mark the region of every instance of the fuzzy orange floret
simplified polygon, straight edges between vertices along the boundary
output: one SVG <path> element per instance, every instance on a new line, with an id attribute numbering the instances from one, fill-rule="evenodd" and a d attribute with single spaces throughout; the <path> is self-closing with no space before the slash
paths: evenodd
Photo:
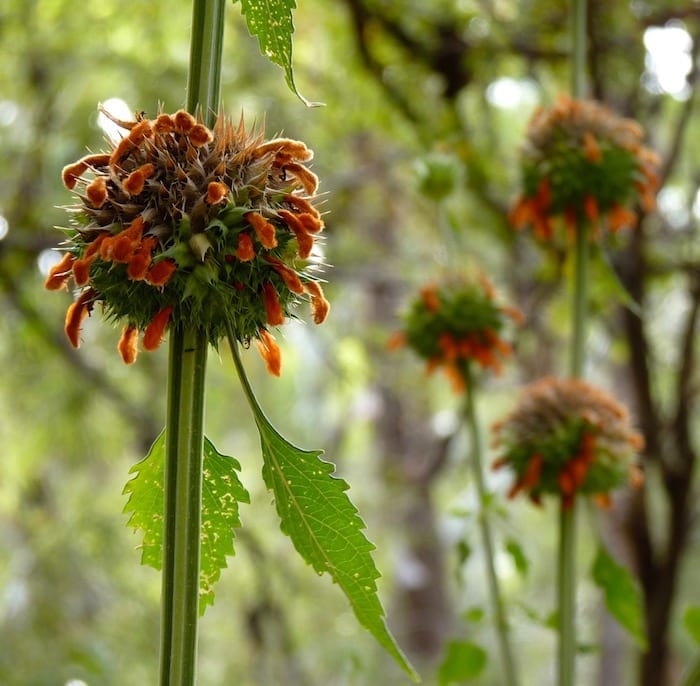
<path id="1" fill-rule="evenodd" d="M 188 138 L 191 144 L 196 147 L 200 147 L 209 143 L 213 140 L 213 136 L 210 130 L 205 126 L 201 124 L 197 124 L 190 130 Z"/>
<path id="2" fill-rule="evenodd" d="M 281 353 L 279 347 L 276 343 L 274 338 L 266 329 L 261 329 L 258 333 L 258 337 L 255 342 L 259 352 L 265 363 L 267 371 L 271 374 L 279 377 L 281 372 Z"/>
<path id="3" fill-rule="evenodd" d="M 139 195 L 143 190 L 146 180 L 152 176 L 155 171 L 154 165 L 150 163 L 146 163 L 129 174 L 122 184 L 124 191 L 130 195 Z"/>
<path id="4" fill-rule="evenodd" d="M 73 261 L 72 270 L 73 278 L 77 287 L 81 287 L 87 285 L 90 279 L 90 267 L 95 258 L 85 258 Z"/>
<path id="5" fill-rule="evenodd" d="M 255 255 L 253 243 L 251 236 L 245 233 L 240 233 L 238 240 L 238 246 L 236 252 L 236 257 L 240 260 L 244 262 L 254 259 Z"/>
<path id="6" fill-rule="evenodd" d="M 437 289 L 434 285 L 429 285 L 421 289 L 420 296 L 423 303 L 428 311 L 434 313 L 440 309 L 440 301 L 438 296 Z"/>
<path id="7" fill-rule="evenodd" d="M 284 165 L 284 172 L 290 174 L 295 177 L 303 187 L 307 195 L 312 195 L 316 192 L 318 185 L 318 177 L 307 168 L 300 164 L 296 163 L 289 163 Z"/>
<path id="8" fill-rule="evenodd" d="M 247 212 L 245 218 L 253 228 L 259 241 L 267 249 L 272 249 L 277 246 L 276 231 L 275 227 L 260 214 L 256 212 Z"/>
<path id="9" fill-rule="evenodd" d="M 105 167 L 110 161 L 110 155 L 106 154 L 95 154 L 86 156 L 76 162 L 64 167 L 62 171 L 62 179 L 64 184 L 68 189 L 72 190 L 75 186 L 81 175 L 91 167 Z"/>
<path id="10" fill-rule="evenodd" d="M 327 317 L 330 310 L 330 304 L 324 295 L 321 285 L 318 282 L 310 281 L 305 284 L 305 289 L 311 296 L 311 311 L 313 320 L 317 324 L 321 324 Z"/>
<path id="11" fill-rule="evenodd" d="M 150 268 L 145 277 L 145 279 L 150 285 L 157 286 L 164 286 L 170 279 L 177 268 L 177 264 L 172 260 L 167 258 L 158 262 Z"/>
<path id="12" fill-rule="evenodd" d="M 132 280 L 136 281 L 145 279 L 147 273 L 152 261 L 152 251 L 155 247 L 157 243 L 157 239 L 152 236 L 145 238 L 129 260 L 127 268 L 127 276 Z"/>
<path id="13" fill-rule="evenodd" d="M 298 243 L 298 250 L 299 256 L 303 259 L 308 258 L 313 248 L 314 243 L 314 239 L 300 222 L 296 214 L 287 210 L 281 209 L 278 213 L 295 235 Z"/>
<path id="14" fill-rule="evenodd" d="M 72 267 L 75 257 L 70 253 L 65 253 L 60 262 L 53 266 L 50 270 L 44 285 L 47 290 L 59 290 L 65 286 L 72 273 Z"/>
<path id="15" fill-rule="evenodd" d="M 263 301 L 266 313 L 267 323 L 272 326 L 278 326 L 284 324 L 284 314 L 280 305 L 278 295 L 272 283 L 267 282 L 263 284 Z"/>
<path id="16" fill-rule="evenodd" d="M 318 216 L 305 212 L 298 214 L 298 219 L 304 228 L 311 233 L 316 233 L 322 231 L 325 225 L 323 221 Z"/>
<path id="17" fill-rule="evenodd" d="M 118 350 L 125 364 L 131 364 L 135 362 L 138 354 L 138 336 L 139 332 L 137 326 L 129 325 L 124 328 L 122 335 L 118 344 Z"/>
<path id="18" fill-rule="evenodd" d="M 635 224 L 637 220 L 637 216 L 634 211 L 615 203 L 611 209 L 608 216 L 610 229 L 613 233 L 624 227 L 631 226 Z"/>
<path id="19" fill-rule="evenodd" d="M 175 129 L 178 133 L 187 134 L 194 128 L 197 123 L 194 117 L 189 113 L 184 110 L 178 110 L 173 117 Z"/>
<path id="20" fill-rule="evenodd" d="M 97 176 L 86 188 L 86 196 L 94 208 L 101 208 L 108 196 L 106 183 L 108 179 L 104 176 Z"/>
<path id="21" fill-rule="evenodd" d="M 139 145 L 145 138 L 149 138 L 153 136 L 152 121 L 145 119 L 133 125 L 127 137 L 134 145 Z"/>
<path id="22" fill-rule="evenodd" d="M 265 259 L 273 266 L 280 276 L 289 290 L 299 295 L 303 294 L 305 291 L 304 285 L 296 272 L 285 264 L 280 260 L 269 255 L 265 255 Z"/>
<path id="23" fill-rule="evenodd" d="M 68 308 L 65 320 L 65 332 L 73 347 L 78 348 L 80 345 L 80 334 L 82 323 L 89 314 L 92 308 L 93 301 L 97 294 L 94 290 L 88 289 L 80 295 L 78 299 Z"/>
<path id="24" fill-rule="evenodd" d="M 228 198 L 229 188 L 223 183 L 214 181 L 208 184 L 207 191 L 206 202 L 210 205 L 214 205 L 223 202 Z"/>
<path id="25" fill-rule="evenodd" d="M 308 213 L 316 217 L 321 217 L 318 211 L 308 199 L 293 194 L 289 194 L 285 196 L 284 200 L 295 207 L 303 213 Z"/>
<path id="26" fill-rule="evenodd" d="M 128 137 L 124 137 L 110 155 L 109 164 L 111 167 L 118 166 L 124 158 L 128 156 L 135 147 L 135 143 Z"/>
<path id="27" fill-rule="evenodd" d="M 143 344 L 144 349 L 148 351 L 154 351 L 159 347 L 163 339 L 165 331 L 167 327 L 169 319 L 173 309 L 172 306 L 167 306 L 155 315 L 153 319 L 144 331 Z"/>
<path id="28" fill-rule="evenodd" d="M 162 113 L 158 115 L 153 125 L 155 132 L 160 133 L 169 133 L 175 131 L 175 124 L 172 118 L 168 113 Z"/>

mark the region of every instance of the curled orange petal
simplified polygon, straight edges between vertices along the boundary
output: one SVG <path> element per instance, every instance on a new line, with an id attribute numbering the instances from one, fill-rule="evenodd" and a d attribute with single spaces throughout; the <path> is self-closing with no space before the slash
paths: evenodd
<path id="1" fill-rule="evenodd" d="M 227 199 L 229 190 L 227 186 L 221 182 L 213 181 L 208 184 L 207 191 L 206 202 L 211 205 L 219 204 Z"/>
<path id="2" fill-rule="evenodd" d="M 167 258 L 158 262 L 150 268 L 146 275 L 145 280 L 150 284 L 154 286 L 164 286 L 169 280 L 177 268 L 177 264 L 172 260 Z"/>
<path id="3" fill-rule="evenodd" d="M 325 297 L 321 286 L 318 282 L 310 281 L 304 285 L 305 289 L 311 296 L 311 306 L 312 318 L 316 324 L 321 324 L 327 317 L 330 310 L 330 304 Z"/>
<path id="4" fill-rule="evenodd" d="M 88 199 L 95 209 L 101 208 L 108 196 L 106 183 L 108 178 L 104 176 L 96 176 L 93 180 L 86 188 L 86 194 Z"/>

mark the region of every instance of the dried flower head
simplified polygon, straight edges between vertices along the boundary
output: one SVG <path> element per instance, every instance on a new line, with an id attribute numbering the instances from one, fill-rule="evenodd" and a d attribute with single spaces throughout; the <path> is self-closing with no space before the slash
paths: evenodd
<path id="1" fill-rule="evenodd" d="M 391 340 L 393 346 L 405 344 L 427 361 L 429 372 L 440 365 L 452 381 L 456 391 L 464 390 L 466 365 L 471 362 L 500 374 L 502 359 L 511 355 L 511 347 L 501 336 L 504 327 L 509 319 L 520 323 L 521 316 L 518 310 L 496 304 L 493 286 L 483 277 L 475 280 L 451 279 L 438 286 L 433 284 L 425 286 L 411 304 L 405 318 L 405 329 Z"/>
<path id="2" fill-rule="evenodd" d="M 609 492 L 622 485 L 631 477 L 636 481 L 639 473 L 632 460 L 643 447 L 643 437 L 630 426 L 627 410 L 613 397 L 601 390 L 580 380 L 544 378 L 525 388 L 515 409 L 510 415 L 494 426 L 495 445 L 501 450 L 501 457 L 494 464 L 494 468 L 509 467 L 515 473 L 515 482 L 510 491 L 510 498 L 524 491 L 538 505 L 543 494 L 552 493 L 562 496 L 565 506 L 571 506 L 577 494 L 593 494 L 601 504 L 607 503 Z"/>
<path id="3" fill-rule="evenodd" d="M 653 210 L 659 182 L 657 171 L 659 161 L 656 154 L 642 145 L 643 129 L 633 120 L 620 117 L 597 102 L 577 100 L 561 95 L 554 107 L 537 109 L 528 128 L 522 163 L 524 189 L 510 213 L 510 222 L 517 229 L 532 225 L 537 238 L 551 241 L 555 232 L 554 218 L 561 218 L 569 234 L 575 232 L 577 226 L 586 225 L 593 227 L 592 236 L 598 236 L 603 227 L 614 233 L 624 227 L 633 226 L 637 220 L 636 203 L 645 211 Z"/>
<path id="4" fill-rule="evenodd" d="M 321 324 L 330 307 L 314 274 L 320 262 L 314 243 L 325 226 L 314 204 L 318 178 L 305 166 L 313 155 L 303 142 L 282 138 L 265 141 L 261 132 L 247 132 L 242 121 L 236 126 L 221 114 L 213 130 L 183 109 L 172 115 L 161 113 L 153 120 L 138 116 L 134 122 L 115 122 L 128 132 L 109 152 L 88 155 L 63 169 L 63 183 L 77 194 L 78 203 L 69 209 L 74 217 L 63 260 L 51 270 L 45 286 L 53 291 L 62 288 L 72 279 L 78 294 L 66 317 L 66 334 L 77 348 L 83 320 L 99 302 L 109 318 L 124 322 L 124 333 L 117 349 L 128 364 L 136 359 L 139 331 L 146 351 L 157 348 L 169 327 L 198 324 L 214 346 L 231 326 L 238 340 L 246 345 L 256 339 L 269 369 L 279 374 L 279 351 L 268 328 L 281 325 L 303 299 L 310 303 L 314 321 Z"/>

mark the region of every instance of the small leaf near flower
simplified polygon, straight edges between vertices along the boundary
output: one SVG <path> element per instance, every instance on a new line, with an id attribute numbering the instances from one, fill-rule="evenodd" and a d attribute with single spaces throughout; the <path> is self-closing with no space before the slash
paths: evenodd
<path id="1" fill-rule="evenodd" d="M 274 63 L 282 67 L 285 73 L 285 79 L 290 90 L 309 107 L 319 106 L 321 103 L 310 102 L 303 97 L 296 86 L 293 68 L 292 54 L 293 50 L 292 35 L 294 31 L 292 12 L 296 7 L 296 0 L 240 0 L 242 13 L 245 17 L 250 34 L 258 38 L 261 53 L 270 59 Z"/>
<path id="2" fill-rule="evenodd" d="M 227 567 L 226 557 L 234 555 L 234 529 L 241 526 L 238 511 L 238 503 L 250 503 L 249 495 L 238 479 L 240 464 L 233 458 L 219 453 L 209 439 L 204 438 L 200 581 L 200 615 L 214 602 L 214 584 L 220 577 L 221 569 Z M 143 531 L 142 555 L 141 564 L 158 569 L 162 569 L 163 535 L 165 432 L 162 432 L 153 444 L 145 458 L 134 465 L 129 471 L 137 475 L 126 483 L 123 493 L 130 496 L 123 511 L 132 514 L 126 526 Z"/>
<path id="3" fill-rule="evenodd" d="M 605 603 L 609 612 L 637 643 L 641 649 L 646 649 L 647 641 L 645 632 L 640 589 L 630 572 L 624 567 L 618 564 L 603 547 L 599 547 L 592 568 L 593 582 L 604 591 Z"/>

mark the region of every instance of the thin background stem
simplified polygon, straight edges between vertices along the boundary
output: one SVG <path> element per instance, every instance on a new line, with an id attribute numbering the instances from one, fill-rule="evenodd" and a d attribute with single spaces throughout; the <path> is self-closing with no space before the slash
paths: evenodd
<path id="1" fill-rule="evenodd" d="M 206 332 L 198 322 L 185 327 L 174 327 L 170 333 L 170 346 L 166 432 L 166 453 L 164 469 L 164 511 L 160 670 L 160 686 L 193 686 L 196 682 L 199 593 L 203 442 L 206 362 L 208 347 Z M 219 108 L 225 0 L 194 0 L 187 96 L 187 109 L 193 114 L 200 110 L 206 125 L 212 126 Z"/>
<path id="2" fill-rule="evenodd" d="M 560 507 L 559 528 L 558 583 L 559 633 L 558 658 L 558 686 L 575 686 L 576 630 L 576 519 L 577 505 L 576 500 L 566 508 L 562 498 Z M 589 239 L 587 225 L 579 219 L 576 232 L 572 313 L 572 327 L 570 372 L 572 377 L 582 377 L 584 369 L 588 298 L 587 293 L 589 250 Z M 585 84 L 587 0 L 572 0 L 571 11 L 572 58 L 571 71 L 571 93 L 574 98 L 583 98 L 586 88 Z"/>
<path id="3" fill-rule="evenodd" d="M 488 517 L 488 495 L 483 476 L 482 441 L 475 400 L 475 387 L 470 363 L 466 362 L 462 367 L 466 382 L 465 401 L 465 415 L 471 438 L 471 464 L 479 501 L 478 521 L 484 552 L 489 591 L 501 655 L 505 677 L 505 686 L 517 686 L 518 682 L 516 669 L 509 638 L 509 627 L 494 562 L 495 558 L 493 540 Z"/>

